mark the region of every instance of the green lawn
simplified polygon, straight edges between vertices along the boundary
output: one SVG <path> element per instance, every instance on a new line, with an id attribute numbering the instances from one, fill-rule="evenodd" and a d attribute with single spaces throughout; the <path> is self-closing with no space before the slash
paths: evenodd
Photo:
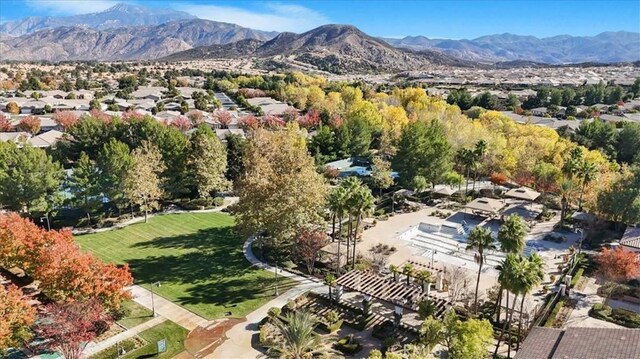
<path id="1" fill-rule="evenodd" d="M 135 282 L 149 288 L 149 283 L 161 282 L 161 286 L 153 289 L 159 294 L 208 319 L 222 318 L 226 312 L 231 312 L 233 317 L 242 317 L 254 310 L 274 297 L 274 274 L 266 271 L 250 267 L 242 252 L 243 239 L 233 231 L 234 221 L 233 217 L 223 213 L 187 213 L 157 216 L 149 219 L 149 223 L 134 224 L 122 229 L 75 237 L 77 241 L 83 249 L 89 250 L 106 261 L 120 264 L 129 263 Z M 281 277 L 277 280 L 282 291 L 294 283 Z"/>
<path id="2" fill-rule="evenodd" d="M 172 358 L 184 350 L 184 341 L 189 331 L 171 321 L 166 321 L 144 331 L 139 334 L 139 336 L 146 340 L 148 344 L 124 356 L 123 358 L 128 359 L 147 358 L 152 356 L 155 358 Z M 157 351 L 157 341 L 162 339 L 166 339 L 167 347 L 166 351 L 159 355 L 154 355 Z"/>
<path id="3" fill-rule="evenodd" d="M 118 320 L 119 324 L 129 329 L 141 324 L 151 319 L 152 319 L 152 310 L 149 309 L 131 300 L 123 301 L 122 308 L 126 314 L 122 319 Z"/>

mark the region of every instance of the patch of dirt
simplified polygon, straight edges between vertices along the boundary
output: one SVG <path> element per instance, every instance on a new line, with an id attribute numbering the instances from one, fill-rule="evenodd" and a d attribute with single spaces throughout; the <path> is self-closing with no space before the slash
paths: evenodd
<path id="1" fill-rule="evenodd" d="M 190 332 L 184 342 L 186 352 L 194 358 L 201 358 L 212 353 L 227 339 L 226 332 L 232 327 L 239 323 L 246 321 L 246 317 L 239 319 L 225 319 L 212 324 L 207 327 L 199 327 Z"/>

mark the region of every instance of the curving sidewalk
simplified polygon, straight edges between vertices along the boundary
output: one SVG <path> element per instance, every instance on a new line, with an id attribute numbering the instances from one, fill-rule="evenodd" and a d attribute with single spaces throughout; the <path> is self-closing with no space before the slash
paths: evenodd
<path id="1" fill-rule="evenodd" d="M 227 331 L 225 335 L 228 339 L 223 342 L 213 353 L 205 357 L 211 359 L 217 358 L 252 359 L 265 356 L 261 352 L 255 349 L 252 344 L 259 334 L 258 323 L 266 316 L 269 309 L 273 307 L 281 307 L 286 304 L 289 300 L 293 299 L 308 291 L 323 292 L 328 291 L 328 288 L 322 281 L 315 278 L 308 278 L 288 271 L 278 267 L 278 275 L 296 280 L 299 284 L 247 315 L 246 321 L 238 324 Z M 243 252 L 246 258 L 253 266 L 270 271 L 275 271 L 275 267 L 261 261 L 254 255 L 251 245 L 255 238 L 248 238 L 243 245 Z"/>

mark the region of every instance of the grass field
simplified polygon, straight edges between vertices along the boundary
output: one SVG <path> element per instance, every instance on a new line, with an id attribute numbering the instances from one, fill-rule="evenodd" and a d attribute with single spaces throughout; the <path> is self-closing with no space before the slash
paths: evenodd
<path id="1" fill-rule="evenodd" d="M 234 218 L 224 213 L 187 213 L 151 217 L 148 223 L 133 224 L 122 229 L 75 237 L 81 247 L 94 253 L 105 261 L 121 264 L 129 263 L 135 282 L 149 289 L 149 283 L 162 282 L 160 287 L 154 287 L 154 291 L 168 299 L 208 319 L 221 318 L 229 311 L 233 317 L 242 317 L 273 298 L 275 281 L 273 273 L 251 267 L 242 252 L 243 239 L 234 232 Z M 295 283 L 280 276 L 278 281 L 281 292 Z"/>
<path id="2" fill-rule="evenodd" d="M 131 300 L 123 301 L 122 307 L 126 314 L 124 318 L 118 320 L 118 323 L 126 328 L 130 329 L 147 321 L 152 319 L 152 310 L 149 309 Z"/>

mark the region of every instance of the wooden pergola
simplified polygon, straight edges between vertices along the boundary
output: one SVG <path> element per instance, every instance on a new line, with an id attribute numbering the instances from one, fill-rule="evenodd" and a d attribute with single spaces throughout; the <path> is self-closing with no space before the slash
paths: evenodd
<path id="1" fill-rule="evenodd" d="M 420 301 L 428 299 L 436 303 L 436 310 L 433 317 L 438 317 L 444 314 L 451 305 L 451 303 L 441 298 L 429 295 L 417 286 L 400 282 L 396 282 L 392 279 L 386 278 L 372 271 L 367 271 L 353 270 L 340 277 L 337 281 L 337 285 L 340 285 L 350 290 L 356 291 L 374 298 L 397 305 L 409 310 L 416 311 Z"/>

